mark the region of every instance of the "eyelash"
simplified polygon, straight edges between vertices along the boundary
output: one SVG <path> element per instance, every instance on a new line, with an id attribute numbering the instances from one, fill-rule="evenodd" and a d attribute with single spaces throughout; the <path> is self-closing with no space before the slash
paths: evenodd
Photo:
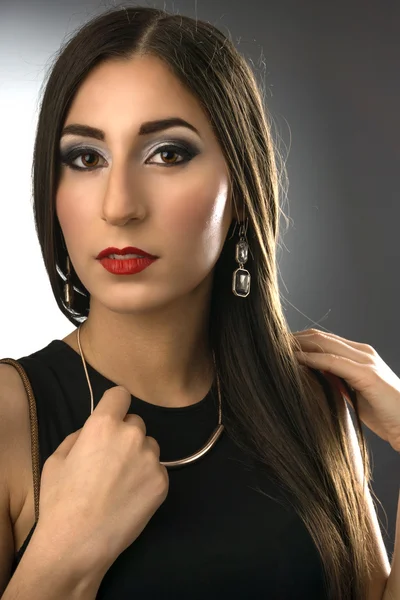
<path id="1" fill-rule="evenodd" d="M 184 159 L 176 163 L 169 164 L 153 163 L 159 166 L 168 167 L 172 167 L 187 163 L 198 153 L 183 146 L 172 144 L 168 144 L 158 148 L 149 158 L 151 158 L 163 152 L 172 151 L 184 157 Z M 75 159 L 85 154 L 91 154 L 102 157 L 97 151 L 91 148 L 80 147 L 67 152 L 61 156 L 63 164 L 74 170 L 81 171 L 91 171 L 101 168 L 99 167 L 79 167 L 72 164 Z"/>

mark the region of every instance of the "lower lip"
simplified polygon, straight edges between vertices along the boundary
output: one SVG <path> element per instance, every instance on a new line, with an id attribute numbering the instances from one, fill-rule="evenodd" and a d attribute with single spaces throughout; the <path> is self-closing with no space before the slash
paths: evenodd
<path id="1" fill-rule="evenodd" d="M 103 258 L 99 260 L 99 261 L 106 270 L 113 274 L 120 275 L 127 275 L 136 274 L 142 271 L 152 264 L 157 259 L 146 257 L 140 258 L 117 259 L 107 258 Z"/>

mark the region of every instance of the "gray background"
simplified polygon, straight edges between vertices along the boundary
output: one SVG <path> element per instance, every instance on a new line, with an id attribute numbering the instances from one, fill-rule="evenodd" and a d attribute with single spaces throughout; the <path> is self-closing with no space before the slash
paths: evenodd
<path id="1" fill-rule="evenodd" d="M 371 344 L 398 376 L 400 372 L 399 343 L 399 238 L 400 204 L 398 199 L 400 75 L 400 2 L 270 0 L 266 1 L 190 0 L 170 2 L 149 2 L 145 4 L 209 21 L 230 35 L 241 53 L 254 65 L 259 82 L 265 86 L 265 99 L 274 120 L 274 133 L 286 161 L 290 183 L 287 200 L 282 205 L 290 220 L 289 228 L 282 220 L 282 236 L 279 250 L 280 284 L 286 315 L 292 331 L 316 326 L 348 339 Z M 3 257 L 1 268 L 0 312 L 3 318 L 0 355 L 17 357 L 37 350 L 56 338 L 61 338 L 71 330 L 71 324 L 59 313 L 50 291 L 34 231 L 30 207 L 29 177 L 39 87 L 48 61 L 65 37 L 91 17 L 118 2 L 1 1 L 0 6 L 0 78 L 1 122 L 4 135 L 1 153 L 0 256 L 10 251 L 9 239 L 23 243 L 21 252 L 31 253 L 32 267 L 16 274 Z M 373 488 L 384 507 L 376 506 L 383 536 L 391 560 L 393 549 L 399 485 L 399 454 L 364 426 L 373 466 Z M 17 159 L 25 177 L 25 187 L 18 186 L 20 171 L 15 171 Z M 38 318 L 38 309 L 46 305 L 46 319 Z"/>

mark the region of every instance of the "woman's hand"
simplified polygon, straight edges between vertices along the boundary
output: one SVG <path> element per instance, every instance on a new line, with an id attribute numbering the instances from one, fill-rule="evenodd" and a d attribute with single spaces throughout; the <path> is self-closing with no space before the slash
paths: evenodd
<path id="1" fill-rule="evenodd" d="M 300 363 L 312 368 L 323 371 L 341 391 L 348 402 L 354 408 L 345 387 L 337 377 L 345 379 L 349 385 L 356 392 L 359 416 L 363 423 L 382 439 L 390 443 L 395 451 L 400 452 L 400 380 L 370 345 L 351 341 L 331 333 L 327 333 L 314 329 L 310 329 L 305 331 L 293 332 L 298 349 L 295 353 Z"/>
<path id="2" fill-rule="evenodd" d="M 82 572 L 105 573 L 121 553 L 136 540 L 168 495 L 169 477 L 166 467 L 160 463 L 160 446 L 153 437 L 147 435 L 146 424 L 139 415 L 128 413 L 131 403 L 131 394 L 122 386 L 115 386 L 106 390 L 82 428 L 68 435 L 44 464 L 42 469 L 38 525 L 34 534 L 37 545 L 49 544 L 57 549 L 57 558 L 70 561 Z"/>

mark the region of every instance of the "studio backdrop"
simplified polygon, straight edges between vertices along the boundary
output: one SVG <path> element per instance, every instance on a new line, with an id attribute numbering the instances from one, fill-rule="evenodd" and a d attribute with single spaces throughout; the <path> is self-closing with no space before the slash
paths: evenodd
<path id="1" fill-rule="evenodd" d="M 357 0 L 331 2 L 284 0 L 217 0 L 177 0 L 173 2 L 153 1 L 147 5 L 207 20 L 228 34 L 253 67 L 264 94 L 264 100 L 273 120 L 274 138 L 286 165 L 289 187 L 282 182 L 281 206 L 289 220 L 282 222 L 278 257 L 281 295 L 289 325 L 293 331 L 314 327 L 373 346 L 395 373 L 400 375 L 400 269 L 399 235 L 400 207 L 398 187 L 400 118 L 400 3 L 394 1 L 368 2 Z M 2 136 L 0 147 L 0 311 L 1 317 L 0 358 L 25 356 L 72 331 L 71 323 L 58 311 L 44 267 L 33 223 L 31 184 L 31 161 L 41 85 L 49 65 L 62 42 L 85 21 L 113 5 L 100 2 L 49 0 L 36 1 L 0 0 L 0 120 Z M 399 455 L 363 425 L 372 461 L 374 490 L 383 505 L 376 506 L 385 543 L 391 560 L 393 550 L 400 470 Z"/>

